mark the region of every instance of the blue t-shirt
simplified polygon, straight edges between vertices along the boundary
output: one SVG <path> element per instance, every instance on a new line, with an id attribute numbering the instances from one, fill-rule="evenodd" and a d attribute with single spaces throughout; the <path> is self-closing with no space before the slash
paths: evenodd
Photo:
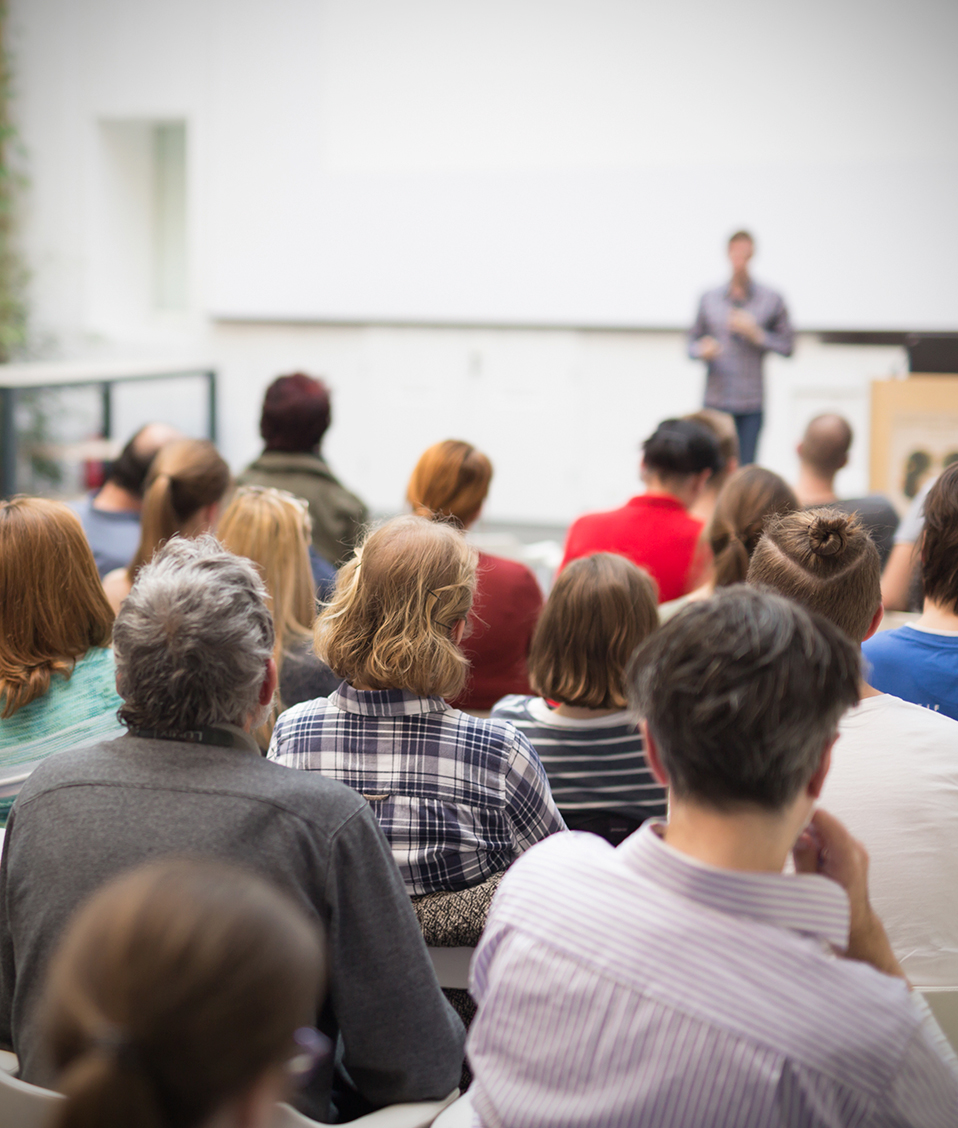
<path id="1" fill-rule="evenodd" d="M 128 566 L 139 546 L 141 531 L 139 514 L 135 512 L 98 510 L 94 506 L 95 494 L 89 494 L 86 498 L 69 504 L 79 517 L 92 551 L 101 579 L 109 572 L 117 568 Z"/>
<path id="2" fill-rule="evenodd" d="M 879 633 L 864 643 L 862 649 L 870 670 L 866 675 L 868 681 L 874 688 L 941 713 L 958 721 L 958 636 L 931 633 L 906 625 L 897 629 Z"/>

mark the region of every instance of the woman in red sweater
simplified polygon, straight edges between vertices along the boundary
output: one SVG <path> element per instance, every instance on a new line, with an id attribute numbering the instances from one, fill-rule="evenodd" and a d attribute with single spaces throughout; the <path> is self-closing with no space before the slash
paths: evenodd
<path id="1" fill-rule="evenodd" d="M 462 648 L 471 663 L 471 676 L 462 694 L 451 704 L 470 711 L 486 712 L 505 694 L 530 694 L 526 663 L 530 642 L 544 600 L 533 572 L 519 562 L 479 552 L 477 588 Z M 494 472 L 490 460 L 467 442 L 448 439 L 427 449 L 416 464 L 407 489 L 407 498 L 415 513 L 437 519 L 454 519 L 467 529 L 477 520 Z"/>

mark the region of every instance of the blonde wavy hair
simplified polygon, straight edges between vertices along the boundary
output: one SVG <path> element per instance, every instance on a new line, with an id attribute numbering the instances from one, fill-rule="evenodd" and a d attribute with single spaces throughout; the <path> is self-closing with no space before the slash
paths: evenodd
<path id="1" fill-rule="evenodd" d="M 424 696 L 456 697 L 463 688 L 470 664 L 451 636 L 458 622 L 465 620 L 472 604 L 476 582 L 477 554 L 455 526 L 414 515 L 396 517 L 370 532 L 338 574 L 334 596 L 317 619 L 314 634 L 316 652 L 337 675 L 356 687 L 371 689 L 403 689 Z"/>
<path id="2" fill-rule="evenodd" d="M 316 615 L 316 600 L 308 549 L 311 538 L 311 522 L 305 502 L 286 491 L 258 486 L 246 486 L 237 489 L 218 524 L 217 535 L 223 546 L 236 555 L 249 559 L 257 568 L 265 584 L 276 634 L 273 657 L 280 673 L 286 651 L 309 638 Z M 257 735 L 261 743 L 268 742 L 275 718 L 271 717 Z"/>

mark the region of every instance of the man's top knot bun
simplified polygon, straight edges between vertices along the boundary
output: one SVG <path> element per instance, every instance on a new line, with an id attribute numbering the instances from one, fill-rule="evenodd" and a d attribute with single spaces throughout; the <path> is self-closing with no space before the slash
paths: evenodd
<path id="1" fill-rule="evenodd" d="M 848 517 L 844 515 L 837 515 L 833 517 L 818 517 L 810 526 L 808 532 L 811 549 L 816 555 L 825 557 L 836 555 L 843 550 L 847 542 Z"/>

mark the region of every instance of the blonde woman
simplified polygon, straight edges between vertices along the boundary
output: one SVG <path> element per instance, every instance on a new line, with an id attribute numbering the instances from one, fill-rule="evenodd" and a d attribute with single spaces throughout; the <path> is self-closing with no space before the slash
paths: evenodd
<path id="1" fill-rule="evenodd" d="M 254 562 L 266 586 L 276 634 L 274 653 L 279 679 L 278 712 L 291 705 L 329 694 L 338 687 L 340 680 L 315 654 L 312 643 L 312 629 L 316 614 L 316 603 L 308 550 L 311 534 L 311 523 L 306 502 L 283 490 L 247 485 L 237 490 L 221 517 L 217 531 L 221 543 L 232 552 Z M 275 717 L 271 717 L 256 734 L 263 748 L 268 746 Z"/>
<path id="2" fill-rule="evenodd" d="M 476 554 L 456 527 L 413 515 L 393 519 L 369 534 L 354 558 L 339 571 L 334 599 L 320 614 L 315 629 L 316 651 L 345 682 L 330 697 L 294 706 L 279 716 L 268 757 L 287 766 L 321 772 L 363 793 L 381 823 L 408 891 L 414 895 L 471 888 L 506 868 L 525 848 L 564 827 L 541 763 L 528 741 L 507 721 L 478 719 L 453 708 L 445 701 L 461 692 L 469 664 L 460 647 L 476 584 Z"/>
<path id="3" fill-rule="evenodd" d="M 138 549 L 128 567 L 114 570 L 104 577 L 103 586 L 115 614 L 129 593 L 141 566 L 149 561 L 158 547 L 175 534 L 191 537 L 210 531 L 215 523 L 219 504 L 230 483 L 229 468 L 212 443 L 206 440 L 185 439 L 166 444 L 155 457 L 147 477 L 141 514 L 141 535 Z"/>
<path id="4" fill-rule="evenodd" d="M 4 827 L 17 793 L 35 765 L 50 754 L 91 741 L 119 736 L 125 731 L 116 717 L 122 701 L 117 694 L 114 658 L 110 646 L 114 616 L 104 594 L 93 557 L 78 517 L 65 504 L 40 498 L 18 497 L 0 503 L 0 827 Z"/>

